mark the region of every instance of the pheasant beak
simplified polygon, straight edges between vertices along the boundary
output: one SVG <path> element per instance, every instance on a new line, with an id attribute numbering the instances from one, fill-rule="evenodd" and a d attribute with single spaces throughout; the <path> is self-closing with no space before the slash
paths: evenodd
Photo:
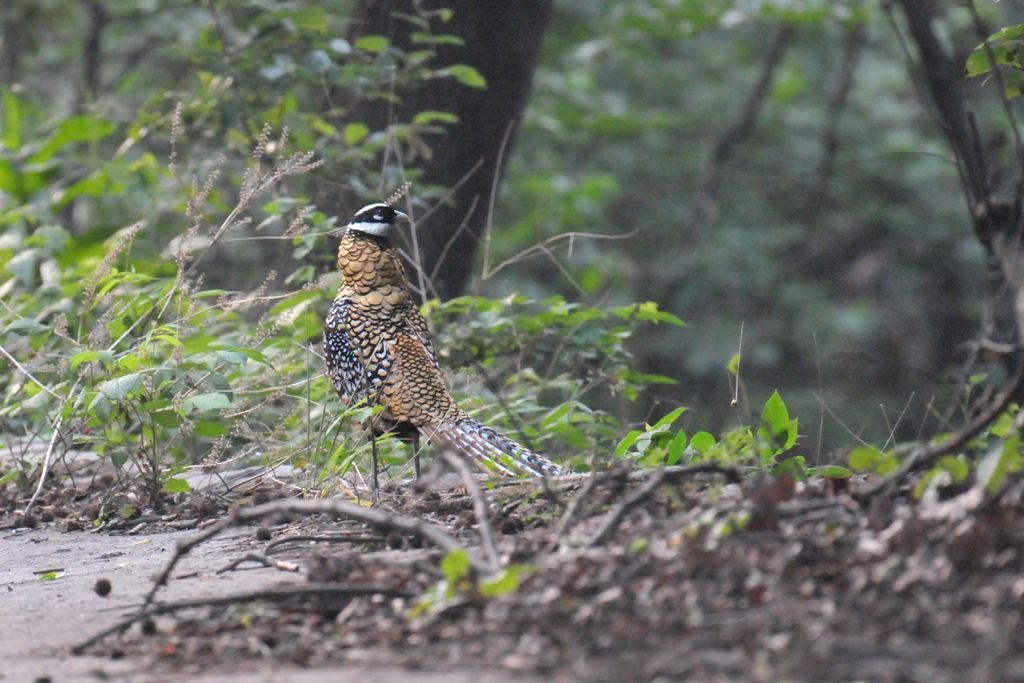
<path id="1" fill-rule="evenodd" d="M 410 222 L 410 217 L 406 214 L 400 211 L 395 210 L 395 220 L 401 222 Z"/>

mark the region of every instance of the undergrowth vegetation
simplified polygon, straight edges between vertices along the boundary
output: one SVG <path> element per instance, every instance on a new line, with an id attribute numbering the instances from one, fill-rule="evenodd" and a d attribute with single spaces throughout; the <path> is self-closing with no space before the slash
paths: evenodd
<path id="1" fill-rule="evenodd" d="M 9 222 L 36 229 L 8 230 L 3 245 L 4 303 L 0 316 L 5 335 L 4 397 L 0 414 L 9 455 L 1 481 L 27 496 L 49 467 L 73 451 L 88 451 L 108 461 L 118 475 L 110 494 L 134 490 L 144 505 L 159 506 L 165 494 L 188 492 L 187 471 L 291 464 L 302 475 L 295 481 L 310 494 L 361 485 L 368 445 L 354 425 L 370 415 L 370 407 L 346 407 L 334 396 L 324 374 L 320 345 L 322 320 L 339 280 L 333 272 L 320 273 L 303 260 L 310 252 L 332 254 L 339 222 L 284 192 L 288 177 L 311 173 L 321 164 L 308 152 L 290 152 L 287 130 L 272 139 L 269 126 L 257 134 L 231 210 L 223 203 L 231 193 L 215 168 L 205 178 L 184 182 L 173 162 L 165 173 L 183 189 L 182 230 L 154 260 L 134 247 L 149 226 L 142 220 L 99 240 L 93 232 L 74 236 L 42 214 L 6 216 Z M 674 379 L 636 371 L 628 340 L 640 326 L 665 325 L 682 329 L 684 321 L 648 302 L 602 308 L 570 302 L 559 296 L 534 301 L 515 294 L 499 300 L 471 295 L 423 306 L 436 334 L 442 362 L 454 371 L 450 379 L 466 408 L 580 472 L 605 467 L 618 458 L 648 466 L 712 460 L 770 469 L 785 466 L 804 476 L 802 457 L 790 457 L 797 442 L 797 424 L 776 392 L 765 405 L 759 426 L 738 428 L 717 439 L 704 430 L 689 437 L 678 425 L 683 407 L 637 429 L 628 423 L 629 406 L 651 387 Z M 203 281 L 226 243 L 257 237 L 263 225 L 287 225 L 280 238 L 292 247 L 293 269 L 283 280 L 273 271 L 252 291 L 207 288 Z M 385 449 L 385 461 L 402 478 L 409 454 L 396 443 Z M 180 107 L 171 122 L 172 150 L 181 125 Z"/>
<path id="2" fill-rule="evenodd" d="M 378 35 L 344 40 L 345 19 L 314 7 L 250 14 L 225 7 L 221 18 L 235 27 L 244 50 L 229 50 L 213 25 L 191 34 L 194 42 L 159 65 L 161 73 L 189 70 L 195 81 L 158 95 L 135 88 L 116 109 L 103 99 L 69 113 L 16 87 L 0 91 L 0 323 L 2 338 L 0 425 L 6 455 L 0 462 L 0 483 L 25 498 L 72 452 L 94 452 L 119 475 L 111 492 L 135 491 L 144 505 L 159 505 L 166 495 L 189 491 L 188 472 L 231 467 L 292 465 L 306 494 L 322 494 L 362 485 L 369 445 L 354 425 L 369 416 L 371 408 L 342 406 L 325 379 L 320 344 L 322 321 L 338 283 L 332 260 L 343 218 L 325 214 L 310 197 L 339 190 L 370 201 L 410 178 L 453 120 L 449 112 L 423 111 L 378 131 L 348 117 L 344 106 L 314 107 L 325 90 L 359 101 L 390 102 L 396 88 L 444 79 L 475 90 L 487 81 L 469 64 L 431 65 L 437 46 L 461 40 L 432 30 L 450 19 L 449 9 L 400 17 L 422 29 L 404 50 Z M 849 453 L 809 457 L 813 437 L 821 441 L 822 424 L 799 423 L 778 392 L 748 400 L 739 358 L 709 354 L 736 388 L 731 427 L 708 429 L 676 402 L 652 400 L 660 387 L 678 382 L 634 358 L 633 335 L 655 331 L 660 344 L 670 339 L 674 357 L 688 338 L 681 319 L 651 301 L 583 303 L 533 287 L 530 297 L 515 292 L 501 298 L 471 295 L 423 304 L 456 394 L 469 411 L 580 473 L 626 461 L 646 468 L 712 462 L 800 478 L 891 474 L 910 451 L 895 444 L 898 418 L 884 443 L 861 443 Z M 1006 475 L 1024 469 L 1019 434 L 1024 418 L 1017 404 L 1010 404 L 1001 417 L 937 459 L 914 493 L 931 497 L 976 481 L 996 492 Z M 538 174 L 511 184 L 513 196 L 534 206 L 494 251 L 505 266 L 526 237 L 549 239 L 535 224 L 549 222 L 561 231 L 586 228 L 618 192 L 616 179 L 601 174 L 581 183 L 554 182 Z M 970 417 L 987 376 L 968 377 L 956 406 L 936 421 L 949 431 L 932 442 L 954 439 L 951 417 Z M 580 292 L 597 296 L 603 287 L 601 246 L 589 245 L 591 262 L 580 276 Z M 409 476 L 407 449 L 390 442 L 383 455 L 395 479 Z M 409 201 L 423 215 L 444 198 L 444 189 L 423 184 Z M 284 36 L 272 49 L 255 37 L 279 26 Z M 982 76 L 991 68 L 976 49 L 968 70 Z M 766 354 L 764 344 L 748 352 L 748 367 Z M 736 268 L 715 266 L 734 286 Z M 331 180 L 318 179 L 322 162 L 330 163 Z M 419 270 L 415 285 L 430 291 Z M 747 253 L 740 245 L 717 253 Z M 639 406 L 655 406 L 643 420 Z"/>
<path id="3" fill-rule="evenodd" d="M 320 344 L 323 317 L 339 280 L 304 261 L 310 253 L 333 253 L 338 221 L 284 192 L 286 179 L 314 171 L 320 164 L 310 152 L 290 152 L 287 129 L 272 140 L 270 127 L 261 128 L 234 193 L 217 168 L 187 182 L 178 175 L 176 142 L 182 127 L 180 106 L 171 120 L 172 164 L 159 172 L 178 184 L 183 200 L 181 231 L 155 258 L 135 246 L 152 226 L 142 220 L 99 239 L 95 231 L 73 236 L 55 218 L 62 201 L 29 203 L 5 215 L 9 228 L 2 244 L 3 267 L 4 395 L 0 415 L 9 456 L 1 480 L 26 496 L 51 466 L 72 451 L 87 451 L 107 460 L 119 476 L 110 493 L 135 491 L 144 505 L 159 506 L 164 494 L 188 492 L 187 470 L 290 464 L 303 474 L 297 481 L 311 493 L 359 483 L 367 443 L 353 425 L 369 416 L 371 408 L 342 406 L 325 379 Z M 635 371 L 627 342 L 638 325 L 666 324 L 681 327 L 683 322 L 650 302 L 600 309 L 553 298 L 535 302 L 515 294 L 501 301 L 471 296 L 426 304 L 445 364 L 458 370 L 451 378 L 468 409 L 513 432 L 528 443 L 585 470 L 612 453 L 624 430 L 622 404 L 634 401 L 648 385 L 673 380 Z M 278 238 L 292 247 L 293 268 L 284 279 L 271 270 L 253 291 L 205 287 L 204 279 L 216 270 L 226 244 L 260 237 L 261 228 L 276 224 L 287 226 Z M 396 445 L 384 456 L 399 471 L 409 456 Z M 57 132 L 54 138 L 67 145 L 83 139 Z M 631 439 L 629 455 L 643 455 Z"/>
<path id="4" fill-rule="evenodd" d="M 314 172 L 320 164 L 310 152 L 289 152 L 287 129 L 273 140 L 268 126 L 259 131 L 230 211 L 222 204 L 229 193 L 215 168 L 204 181 L 182 182 L 173 163 L 165 173 L 178 181 L 185 199 L 181 231 L 155 260 L 135 253 L 133 246 L 148 227 L 142 220 L 98 241 L 94 234 L 72 235 L 55 223 L 41 224 L 41 215 L 7 214 L 7 222 L 34 226 L 34 230 L 8 230 L 2 244 L 4 354 L 2 424 L 8 455 L 0 482 L 27 496 L 51 465 L 74 451 L 89 451 L 108 461 L 118 474 L 110 494 L 134 490 L 144 505 L 159 507 L 166 494 L 188 492 L 187 471 L 291 464 L 298 487 L 313 495 L 361 488 L 369 449 L 365 436 L 353 426 L 370 416 L 372 408 L 343 405 L 326 382 L 320 346 L 322 320 L 339 280 L 330 269 L 320 274 L 304 260 L 311 252 L 331 254 L 339 229 L 337 220 L 284 193 L 288 177 Z M 628 341 L 641 326 L 686 327 L 681 319 L 650 302 L 601 308 L 570 302 L 559 296 L 536 300 L 515 294 L 502 299 L 468 296 L 423 305 L 456 392 L 468 410 L 581 473 L 626 460 L 644 468 L 710 462 L 796 477 L 849 478 L 856 471 L 885 475 L 897 469 L 901 455 L 890 443 L 854 448 L 847 463 L 807 467 L 798 422 L 776 391 L 756 414 L 718 435 L 687 427 L 685 407 L 677 407 L 642 424 L 629 424 L 630 405 L 648 390 L 675 379 L 637 371 Z M 1014 404 L 962 452 L 943 456 L 915 488 L 918 496 L 933 496 L 944 487 L 963 485 L 972 475 L 994 492 L 1007 473 L 1021 470 L 1018 405 Z M 217 249 L 234 239 L 256 238 L 262 225 L 287 225 L 280 238 L 292 248 L 293 268 L 283 279 L 273 271 L 252 291 L 204 287 L 204 268 L 216 267 Z M 385 443 L 384 458 L 395 478 L 408 477 L 408 452 L 398 442 Z M 740 387 L 740 358 L 735 356 L 727 369 Z M 987 453 L 977 464 L 966 456 L 967 449 Z M 106 514 L 132 514 L 133 509 L 113 506 Z M 180 108 L 173 120 L 172 137 L 180 125 Z"/>

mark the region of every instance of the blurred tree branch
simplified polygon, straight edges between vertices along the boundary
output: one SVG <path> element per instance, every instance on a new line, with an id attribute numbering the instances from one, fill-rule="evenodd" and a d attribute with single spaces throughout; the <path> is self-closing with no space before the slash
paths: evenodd
<path id="1" fill-rule="evenodd" d="M 923 0 L 898 0 L 918 53 L 919 68 L 938 120 L 956 157 L 963 187 L 975 232 L 988 251 L 1009 290 L 1016 324 L 1016 368 L 1000 395 L 979 410 L 978 414 L 953 436 L 938 443 L 926 443 L 914 446 L 896 472 L 871 484 L 857 496 L 865 503 L 901 482 L 909 473 L 929 467 L 944 455 L 956 452 L 999 417 L 1024 388 L 1024 361 L 1019 354 L 1019 345 L 1024 336 L 1024 252 L 1022 248 L 1021 193 L 1012 201 L 993 196 L 989 181 L 996 169 L 990 167 L 983 155 L 979 131 L 974 117 L 968 108 L 962 82 L 963 70 L 939 38 L 935 29 L 934 3 Z M 976 19 L 975 28 L 983 31 L 972 3 L 968 3 Z M 1006 107 L 1011 127 L 1017 129 L 1012 111 Z M 1005 103 L 1001 79 L 997 78 L 997 84 Z M 1021 167 L 1016 170 L 1020 188 Z M 979 37 L 985 42 L 987 33 Z"/>
<path id="2" fill-rule="evenodd" d="M 843 46 L 839 69 L 835 81 L 835 86 L 829 95 L 826 105 L 825 124 L 822 132 L 821 145 L 821 157 L 817 170 L 816 186 L 811 194 L 814 208 L 819 209 L 825 205 L 821 198 L 827 193 L 835 168 L 835 161 L 839 146 L 840 123 L 852 89 L 859 60 L 865 44 L 865 30 L 862 23 L 856 23 L 848 28 L 843 35 Z"/>
<path id="3" fill-rule="evenodd" d="M 85 39 L 82 56 L 82 78 L 78 95 L 78 109 L 81 110 L 85 103 L 96 96 L 100 84 L 102 56 L 102 42 L 104 32 L 109 22 L 109 15 L 107 9 L 102 0 L 84 0 L 84 5 L 88 18 L 89 27 Z"/>
<path id="4" fill-rule="evenodd" d="M 692 234 L 697 235 L 705 226 L 714 221 L 717 211 L 717 202 L 722 168 L 729 162 L 736 150 L 754 131 L 765 101 L 775 80 L 777 69 L 788 47 L 794 31 L 792 25 L 786 24 L 780 27 L 770 45 L 762 63 L 761 70 L 742 107 L 739 116 L 717 139 L 705 164 L 703 183 L 694 204 L 694 210 L 691 222 Z"/>
<path id="5" fill-rule="evenodd" d="M 899 0 L 907 25 L 918 51 L 921 72 L 940 124 L 956 156 L 975 234 L 992 256 L 999 273 L 1011 292 L 1016 329 L 1014 339 L 1018 344 L 1024 337 L 1024 255 L 1021 248 L 1022 220 L 1021 201 L 1021 167 L 1015 168 L 1017 192 L 1012 200 L 994 195 L 989 181 L 997 169 L 989 167 L 982 153 L 983 146 L 974 117 L 968 109 L 962 83 L 962 67 L 954 61 L 949 51 L 944 47 L 935 31 L 933 4 L 922 0 Z M 1017 128 L 1012 111 L 1007 109 L 1011 127 Z M 996 70 L 998 86 L 1002 94 L 1002 87 Z"/>

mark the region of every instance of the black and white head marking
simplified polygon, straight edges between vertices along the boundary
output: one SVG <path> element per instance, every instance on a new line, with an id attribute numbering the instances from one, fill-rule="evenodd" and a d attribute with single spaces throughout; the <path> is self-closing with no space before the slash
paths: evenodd
<path id="1" fill-rule="evenodd" d="M 392 225 L 397 221 L 409 221 L 408 216 L 385 203 L 374 203 L 366 206 L 356 212 L 348 225 L 349 229 L 376 236 L 385 236 Z"/>

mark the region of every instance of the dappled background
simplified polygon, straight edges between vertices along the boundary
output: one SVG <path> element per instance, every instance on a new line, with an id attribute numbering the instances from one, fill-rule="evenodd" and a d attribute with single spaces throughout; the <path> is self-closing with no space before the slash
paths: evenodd
<path id="1" fill-rule="evenodd" d="M 15 0 L 0 7 L 2 130 L 0 134 L 0 253 L 8 315 L 8 344 L 56 374 L 91 363 L 117 377 L 104 355 L 79 356 L 115 341 L 145 313 L 78 319 L 64 277 L 84 281 L 99 272 L 88 299 L 101 298 L 109 269 L 170 279 L 210 244 L 174 292 L 211 291 L 235 317 L 205 330 L 239 348 L 271 348 L 281 328 L 282 301 L 294 303 L 279 348 L 303 351 L 289 360 L 296 383 L 319 366 L 314 344 L 331 292 L 335 228 L 359 206 L 386 196 L 407 179 L 415 184 L 404 202 L 417 220 L 415 236 L 402 239 L 422 299 L 520 295 L 503 306 L 467 300 L 438 309 L 443 356 L 465 370 L 456 378 L 498 411 L 505 396 L 535 418 L 526 435 L 563 441 L 563 451 L 598 442 L 544 430 L 568 415 L 537 411 L 577 396 L 572 382 L 602 384 L 605 392 L 577 406 L 612 435 L 685 404 L 681 426 L 715 432 L 749 422 L 776 388 L 800 419 L 801 449 L 810 461 L 839 459 L 852 444 L 942 431 L 957 414 L 965 373 L 1000 372 L 999 365 L 966 368 L 986 339 L 1000 341 L 998 311 L 988 305 L 984 250 L 972 232 L 955 159 L 924 95 L 902 15 L 873 2 L 597 0 L 511 3 L 349 2 Z M 1013 154 L 997 88 L 978 77 L 966 82 L 980 127 L 992 133 L 985 156 L 997 164 Z M 980 41 L 971 12 L 950 2 L 937 17 L 942 38 L 961 63 Z M 253 159 L 266 169 L 298 164 L 248 204 L 249 223 L 227 220 Z M 12 434 L 41 427 L 18 409 L 24 400 L 51 401 L 29 382 L 8 385 L 3 423 Z M 543 335 L 507 349 L 496 330 L 521 340 L 523 310 L 569 341 L 564 347 Z M 980 22 L 993 31 L 1023 14 L 1024 2 L 979 3 Z M 124 383 L 83 398 L 91 410 L 140 390 Z M 629 329 L 604 324 L 599 335 L 575 334 L 594 321 L 617 306 Z M 56 352 L 61 335 L 81 341 L 94 324 L 113 325 L 104 338 Z M 240 427 L 228 435 L 200 419 L 199 440 L 251 437 Z M 290 156 L 306 149 L 325 163 L 310 170 Z M 183 411 L 218 410 L 219 398 Z M 1009 185 L 1014 178 L 992 177 L 993 190 Z M 122 249 L 105 267 L 102 258 L 117 243 Z M 508 379 L 527 368 L 539 379 Z M 540 407 L 523 395 L 540 387 Z M 460 327 L 470 309 L 480 316 Z"/>

